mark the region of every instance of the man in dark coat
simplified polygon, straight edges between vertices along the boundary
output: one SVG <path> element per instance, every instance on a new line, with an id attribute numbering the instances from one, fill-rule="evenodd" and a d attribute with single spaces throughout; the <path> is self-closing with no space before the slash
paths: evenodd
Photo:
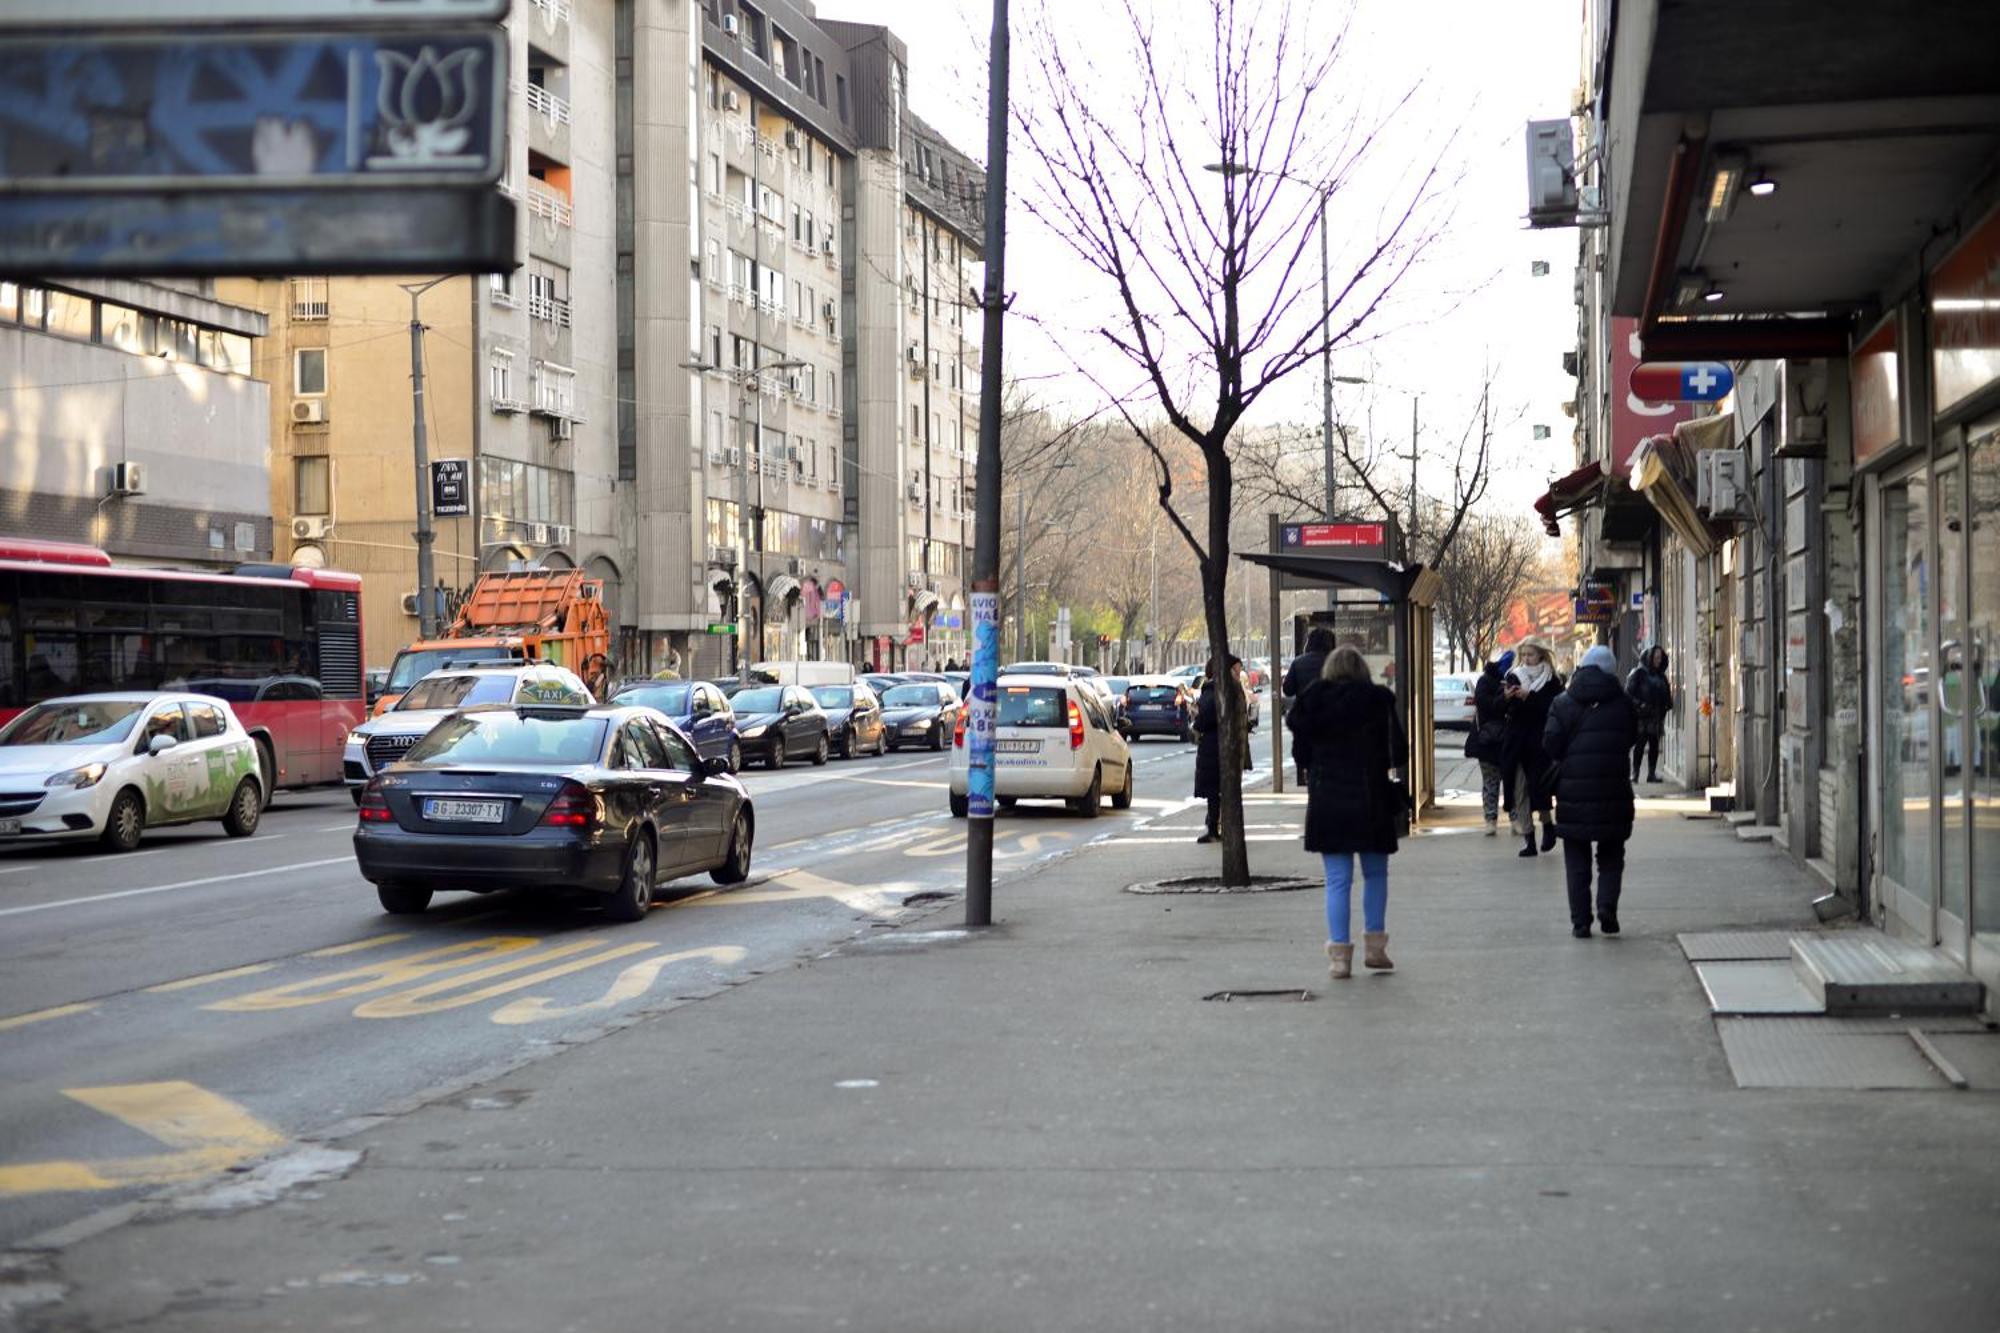
<path id="1" fill-rule="evenodd" d="M 1546 780 L 1549 761 L 1543 749 L 1543 735 L 1550 706 L 1563 690 L 1564 680 L 1555 670 L 1548 644 L 1531 635 L 1517 644 L 1515 666 L 1506 676 L 1504 690 L 1507 708 L 1501 758 L 1504 780 L 1513 797 L 1514 830 L 1524 837 L 1523 858 L 1538 855 L 1533 824 L 1535 814 L 1541 815 L 1543 825 L 1540 851 L 1553 850 L 1557 836 L 1550 818 L 1550 793 Z"/>
<path id="2" fill-rule="evenodd" d="M 1556 832 L 1563 842 L 1567 888 L 1574 937 L 1590 938 L 1592 921 L 1591 854 L 1595 843 L 1597 874 L 1596 919 L 1607 935 L 1619 934 L 1618 911 L 1625 851 L 1634 823 L 1634 798 L 1626 764 L 1637 728 L 1634 706 L 1617 682 L 1615 657 L 1607 646 L 1599 645 L 1587 652 L 1568 688 L 1550 707 L 1544 735 L 1544 750 L 1559 767 L 1556 785 Z"/>
<path id="3" fill-rule="evenodd" d="M 1330 976 L 1341 980 L 1351 973 L 1350 906 L 1354 859 L 1359 856 L 1364 884 L 1365 966 L 1383 971 L 1394 967 L 1386 953 L 1387 857 L 1396 851 L 1406 815 L 1403 798 L 1390 773 L 1408 764 L 1408 744 L 1393 692 L 1373 682 L 1360 652 L 1351 646 L 1334 650 L 1323 679 L 1309 687 L 1298 702 L 1299 731 L 1311 744 L 1304 849 L 1321 854 L 1326 877 Z"/>
<path id="4" fill-rule="evenodd" d="M 1466 757 L 1479 761 L 1482 778 L 1482 803 L 1487 836 L 1495 836 L 1505 785 L 1501 757 L 1507 707 L 1504 678 L 1514 661 L 1514 651 L 1508 650 L 1486 664 L 1473 689 L 1475 717 L 1465 748 Z M 1506 790 L 1504 804 L 1508 814 L 1512 814 L 1512 793 Z"/>
<path id="5" fill-rule="evenodd" d="M 1664 647 L 1656 644 L 1642 655 L 1640 663 L 1628 676 L 1625 689 L 1636 713 L 1638 729 L 1631 755 L 1631 781 L 1639 782 L 1642 756 L 1646 759 L 1647 782 L 1656 783 L 1660 780 L 1657 773 L 1659 749 L 1667 715 L 1674 707 L 1673 691 L 1667 673 L 1669 656 Z"/>
<path id="6" fill-rule="evenodd" d="M 1221 736 L 1223 720 L 1216 680 L 1212 672 L 1203 682 L 1198 698 L 1195 725 L 1197 747 L 1193 795 L 1207 803 L 1204 833 L 1197 839 L 1197 843 L 1212 843 L 1220 840 L 1219 821 L 1221 802 Z M 1232 654 L 1227 657 L 1225 669 L 1233 680 L 1240 666 L 1240 659 Z"/>
<path id="7" fill-rule="evenodd" d="M 1284 697 L 1295 701 L 1313 684 L 1320 679 L 1326 658 L 1336 645 L 1332 631 L 1323 626 L 1315 626 L 1308 632 L 1304 651 L 1291 661 L 1281 686 Z M 1291 721 L 1295 706 L 1287 706 L 1287 725 L 1293 732 L 1291 751 L 1299 784 L 1304 787 L 1308 781 L 1310 741 Z"/>

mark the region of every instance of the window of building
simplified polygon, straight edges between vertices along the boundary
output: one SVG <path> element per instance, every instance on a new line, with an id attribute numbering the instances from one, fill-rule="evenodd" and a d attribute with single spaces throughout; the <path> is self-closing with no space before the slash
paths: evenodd
<path id="1" fill-rule="evenodd" d="M 814 74 L 814 94 L 817 101 L 823 108 L 827 103 L 825 68 L 823 61 L 817 57 L 813 57 Z"/>
<path id="2" fill-rule="evenodd" d="M 41 328 L 45 322 L 47 311 L 47 293 L 44 289 L 33 287 L 22 287 L 20 305 L 18 316 L 21 323 L 32 328 Z"/>
<path id="3" fill-rule="evenodd" d="M 294 513 L 305 515 L 326 515 L 331 513 L 331 461 L 328 456 L 300 456 L 294 460 Z"/>
<path id="4" fill-rule="evenodd" d="M 506 351 L 495 349 L 491 354 L 489 362 L 489 398 L 492 405 L 510 402 L 515 398 L 511 390 L 512 356 Z"/>
<path id="5" fill-rule="evenodd" d="M 765 16 L 752 6 L 739 0 L 738 8 L 742 26 L 745 48 L 759 59 L 770 62 L 769 30 Z"/>
<path id="6" fill-rule="evenodd" d="M 511 307 L 517 304 L 515 289 L 515 270 L 509 270 L 489 274 L 489 284 L 490 298 L 494 303 Z"/>
<path id="7" fill-rule="evenodd" d="M 839 118 L 844 125 L 849 119 L 849 114 L 847 82 L 844 75 L 836 74 L 835 78 L 837 98 L 837 109 Z"/>
<path id="8" fill-rule="evenodd" d="M 141 313 L 135 309 L 109 302 L 100 302 L 98 321 L 100 343 L 133 354 L 143 354 L 150 349 L 143 345 L 143 326 Z"/>
<path id="9" fill-rule="evenodd" d="M 294 391 L 297 396 L 324 396 L 327 391 L 327 351 L 323 348 L 301 348 L 294 351 Z"/>
<path id="10" fill-rule="evenodd" d="M 48 309 L 46 327 L 50 333 L 85 340 L 93 339 L 93 304 L 89 298 L 60 291 L 50 291 L 48 295 Z"/>
<path id="11" fill-rule="evenodd" d="M 722 357 L 722 333 L 720 327 L 711 325 L 706 329 L 706 361 L 709 366 L 720 368 L 723 364 Z"/>
<path id="12" fill-rule="evenodd" d="M 293 277 L 291 281 L 292 310 L 291 317 L 294 322 L 311 321 L 322 321 L 329 318 L 329 289 L 328 279 L 324 277 Z"/>
<path id="13" fill-rule="evenodd" d="M 911 419 L 910 430 L 912 444 L 921 443 L 921 434 L 922 426 L 920 405 L 912 404 L 910 409 Z"/>
<path id="14" fill-rule="evenodd" d="M 722 190 L 724 177 L 720 153 L 711 152 L 708 156 L 708 167 L 707 188 L 710 193 L 719 195 Z"/>

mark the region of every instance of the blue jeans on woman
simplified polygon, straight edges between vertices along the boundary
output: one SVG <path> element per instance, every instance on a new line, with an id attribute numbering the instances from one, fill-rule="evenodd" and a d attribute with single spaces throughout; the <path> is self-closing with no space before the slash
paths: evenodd
<path id="1" fill-rule="evenodd" d="M 1355 853 L 1326 853 L 1322 855 L 1326 886 L 1326 907 L 1330 942 L 1350 944 L 1351 896 Z M 1388 890 L 1388 853 L 1358 853 L 1362 871 L 1364 930 L 1373 933 L 1386 932 L 1386 906 Z"/>

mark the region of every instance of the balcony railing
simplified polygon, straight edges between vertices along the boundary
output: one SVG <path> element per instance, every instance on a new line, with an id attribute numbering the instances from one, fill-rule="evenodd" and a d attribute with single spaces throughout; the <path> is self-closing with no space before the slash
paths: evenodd
<path id="1" fill-rule="evenodd" d="M 569 0 L 531 0 L 533 7 L 537 10 L 545 25 L 551 27 L 559 23 L 569 21 L 573 15 Z"/>
<path id="2" fill-rule="evenodd" d="M 570 102 L 542 86 L 530 83 L 526 89 L 526 101 L 530 110 L 541 114 L 550 125 L 570 123 Z"/>
<path id="3" fill-rule="evenodd" d="M 569 200 L 546 187 L 530 181 L 526 189 L 526 204 L 531 213 L 561 227 L 571 227 L 573 220 L 572 206 Z"/>
<path id="4" fill-rule="evenodd" d="M 563 328 L 571 327 L 571 306 L 567 299 L 549 296 L 529 295 L 528 308 L 531 318 Z"/>

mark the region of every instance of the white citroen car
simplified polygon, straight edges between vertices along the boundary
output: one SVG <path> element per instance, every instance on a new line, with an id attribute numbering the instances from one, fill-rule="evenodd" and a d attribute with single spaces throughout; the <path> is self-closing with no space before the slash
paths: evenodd
<path id="1" fill-rule="evenodd" d="M 20 838 L 96 837 L 113 852 L 137 848 L 147 827 L 219 819 L 232 837 L 255 833 L 263 806 L 257 747 L 222 699 L 187 693 L 129 693 L 74 696 L 46 701 L 27 709 L 0 731 L 0 845 Z"/>
<path id="2" fill-rule="evenodd" d="M 1116 809 L 1130 808 L 1135 789 L 1135 772 L 1129 747 L 1096 691 L 1074 677 L 1036 674 L 1009 674 L 998 682 L 995 745 L 995 796 L 1003 807 L 1022 799 L 1063 799 L 1075 813 L 1090 819 L 1098 814 L 1105 795 Z M 955 734 L 950 767 L 950 811 L 957 818 L 968 814 L 969 745 L 962 720 Z"/>

